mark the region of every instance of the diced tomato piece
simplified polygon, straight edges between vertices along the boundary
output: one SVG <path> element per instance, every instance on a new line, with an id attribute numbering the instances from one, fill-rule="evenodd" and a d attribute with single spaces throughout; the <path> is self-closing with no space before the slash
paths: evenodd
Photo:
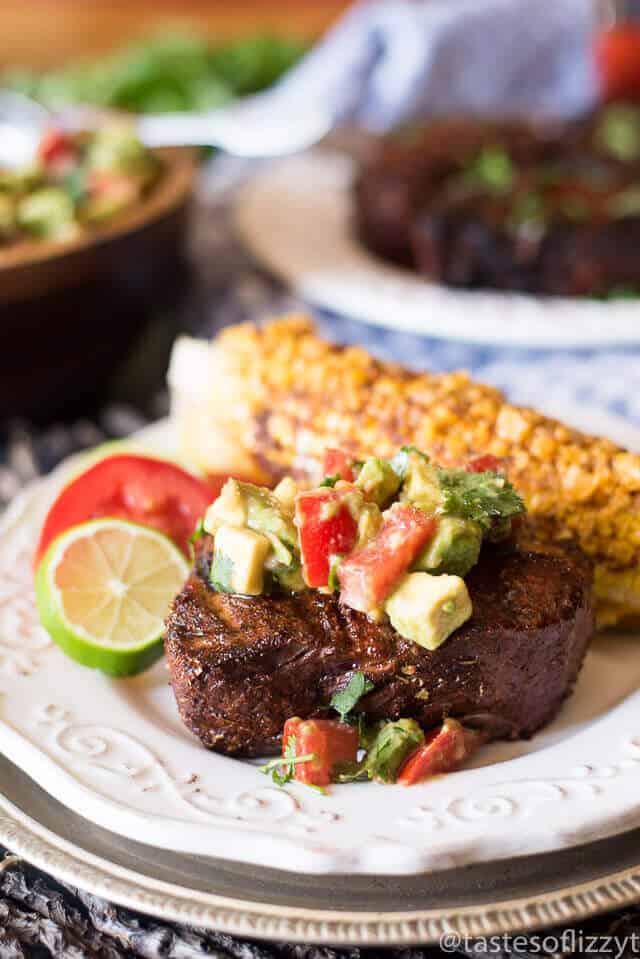
<path id="1" fill-rule="evenodd" d="M 384 601 L 436 531 L 437 521 L 417 508 L 404 504 L 395 504 L 389 511 L 376 537 L 368 542 L 364 547 L 343 561 L 338 568 L 338 577 L 341 587 L 341 601 L 350 607 L 369 613 Z"/>
<path id="2" fill-rule="evenodd" d="M 415 750 L 406 761 L 400 771 L 397 782 L 406 786 L 410 786 L 436 775 L 453 771 L 458 768 L 486 742 L 487 738 L 484 733 L 466 728 L 456 720 L 450 718 L 445 720 L 441 728 L 428 735 L 424 743 Z"/>
<path id="3" fill-rule="evenodd" d="M 323 462 L 323 475 L 331 477 L 336 476 L 345 481 L 352 482 L 355 478 L 353 468 L 353 458 L 343 450 L 330 448 L 325 451 Z"/>
<path id="4" fill-rule="evenodd" d="M 140 184 L 137 178 L 128 175 L 99 170 L 89 173 L 88 182 L 89 194 L 94 198 L 107 199 L 116 204 L 123 204 L 133 202 L 138 198 L 140 191 Z"/>
<path id="5" fill-rule="evenodd" d="M 285 724 L 283 736 L 283 756 L 285 756 L 291 736 L 295 738 L 295 756 L 300 757 L 313 754 L 313 760 L 294 765 L 294 777 L 298 782 L 322 787 L 331 784 L 335 767 L 339 764 L 356 761 L 359 747 L 358 728 L 335 720 L 303 720 L 299 718 L 290 718 Z"/>
<path id="6" fill-rule="evenodd" d="M 500 459 L 490 454 L 486 454 L 469 460 L 466 466 L 466 471 L 471 473 L 492 472 L 501 472 L 503 468 L 503 464 Z"/>
<path id="7" fill-rule="evenodd" d="M 44 133 L 38 148 L 38 157 L 45 167 L 51 172 L 59 173 L 61 175 L 68 171 L 75 162 L 77 157 L 77 149 L 71 137 L 63 131 L 52 129 Z"/>
<path id="8" fill-rule="evenodd" d="M 323 488 L 299 494 L 296 500 L 296 522 L 298 526 L 304 577 L 308 586 L 318 588 L 328 585 L 331 555 L 346 555 L 354 548 L 357 538 L 357 522 L 350 509 L 346 498 L 353 490 L 353 486 L 342 489 Z"/>

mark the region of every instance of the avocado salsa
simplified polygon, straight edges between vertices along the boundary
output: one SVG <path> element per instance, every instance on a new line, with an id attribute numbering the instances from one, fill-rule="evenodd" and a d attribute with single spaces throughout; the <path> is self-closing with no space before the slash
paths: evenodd
<path id="1" fill-rule="evenodd" d="M 464 578 L 478 561 L 483 541 L 504 539 L 511 531 L 512 519 L 524 511 L 524 503 L 491 456 L 469 463 L 466 469 L 447 469 L 434 464 L 426 454 L 413 447 L 403 447 L 391 460 L 374 457 L 356 463 L 340 451 L 329 451 L 325 462 L 332 470 L 314 490 L 302 489 L 288 476 L 273 490 L 230 478 L 204 518 L 203 530 L 215 537 L 210 579 L 214 590 L 254 597 L 280 590 L 295 592 L 311 589 L 339 593 L 340 601 L 377 621 L 388 621 L 402 637 L 434 651 L 473 614 Z"/>
<path id="2" fill-rule="evenodd" d="M 86 231 L 106 224 L 140 202 L 158 180 L 162 166 L 158 157 L 143 146 L 126 124 L 112 124 L 94 132 L 72 134 L 52 128 L 42 137 L 34 163 L 16 170 L 0 170 L 0 247 L 20 240 L 33 239 L 66 241 L 80 236 Z"/>
<path id="3" fill-rule="evenodd" d="M 363 613 L 376 622 L 389 622 L 399 635 L 431 652 L 472 616 L 472 604 L 464 579 L 478 561 L 483 543 L 508 537 L 513 519 L 524 511 L 523 501 L 501 471 L 495 457 L 485 456 L 468 463 L 465 469 L 444 469 L 415 447 L 402 447 L 392 459 L 373 457 L 357 462 L 340 449 L 325 452 L 323 480 L 314 489 L 302 489 L 288 476 L 272 490 L 230 478 L 206 513 L 199 533 L 209 533 L 214 539 L 209 578 L 213 590 L 253 597 L 314 590 L 339 594 L 339 602 Z M 447 717 L 438 729 L 425 731 L 414 719 L 403 718 L 368 725 L 357 704 L 375 689 L 372 682 L 357 671 L 326 707 L 328 718 L 288 718 L 284 725 L 281 756 L 261 768 L 279 786 L 293 780 L 323 791 L 328 784 L 367 781 L 411 785 L 457 768 L 487 740 L 486 734 Z"/>

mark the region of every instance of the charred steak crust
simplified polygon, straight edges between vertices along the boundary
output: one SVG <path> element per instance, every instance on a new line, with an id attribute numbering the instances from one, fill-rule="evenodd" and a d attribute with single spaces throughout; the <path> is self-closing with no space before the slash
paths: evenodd
<path id="1" fill-rule="evenodd" d="M 312 592 L 291 596 L 247 598 L 215 592 L 207 583 L 212 539 L 202 539 L 195 569 L 181 593 L 176 597 L 167 622 L 166 649 L 173 688 L 183 722 L 207 747 L 230 755 L 256 757 L 279 752 L 284 721 L 291 716 L 320 716 L 334 693 L 345 685 L 353 671 L 361 670 L 377 687 L 360 704 L 369 719 L 412 717 L 428 728 L 449 714 L 487 727 L 494 738 L 526 738 L 553 718 L 572 689 L 594 630 L 590 564 L 579 552 L 550 553 L 516 550 L 486 550 L 467 580 L 474 607 L 473 618 L 433 653 L 399 636 L 389 624 L 375 625 L 364 615 L 340 604 L 335 596 Z"/>

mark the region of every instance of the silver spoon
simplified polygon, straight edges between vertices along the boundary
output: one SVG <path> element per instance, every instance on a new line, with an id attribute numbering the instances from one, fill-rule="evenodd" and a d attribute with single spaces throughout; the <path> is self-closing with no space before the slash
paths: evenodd
<path id="1" fill-rule="evenodd" d="M 143 143 L 150 147 L 177 146 L 212 146 L 244 158 L 271 157 L 298 152 L 318 142 L 333 128 L 335 117 L 327 99 L 311 99 L 277 86 L 272 90 L 239 100 L 226 107 L 205 113 L 175 113 L 151 115 L 129 118 L 133 128 Z M 43 130 L 52 126 L 70 130 L 91 129 L 104 125 L 106 112 L 84 107 L 71 107 L 57 113 L 51 112 L 24 95 L 0 89 L 0 167 L 14 167 L 26 164 L 34 155 Z"/>

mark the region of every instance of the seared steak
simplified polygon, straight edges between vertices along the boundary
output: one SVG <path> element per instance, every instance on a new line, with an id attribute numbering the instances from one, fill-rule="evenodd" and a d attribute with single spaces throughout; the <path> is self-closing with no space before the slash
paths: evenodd
<path id="1" fill-rule="evenodd" d="M 606 109 L 589 117 L 564 123 L 492 122 L 470 118 L 445 119 L 382 138 L 363 162 L 354 185 L 355 227 L 362 242 L 380 257 L 413 268 L 430 280 L 456 287 L 527 291 L 540 294 L 583 296 L 608 294 L 620 287 L 637 286 L 640 274 L 635 253 L 640 235 L 640 215 L 631 190 L 640 172 L 640 155 L 617 155 L 604 132 L 615 122 L 639 123 L 640 113 L 616 120 Z"/>
<path id="2" fill-rule="evenodd" d="M 317 593 L 250 598 L 215 592 L 207 583 L 213 541 L 208 536 L 200 541 L 195 570 L 174 603 L 168 620 L 166 646 L 172 684 L 183 721 L 208 748 L 238 756 L 260 756 L 279 752 L 284 721 L 291 716 L 320 716 L 334 693 L 345 685 L 354 671 L 362 671 L 375 685 L 375 690 L 362 700 L 361 709 L 371 719 L 413 717 L 427 729 L 449 715 L 486 727 L 494 738 L 526 738 L 554 717 L 574 685 L 594 629 L 590 564 L 578 552 L 552 553 L 488 547 L 466 581 L 473 603 L 473 617 L 433 653 L 399 636 L 389 624 L 375 625 L 364 615 L 340 604 L 336 596 Z"/>

